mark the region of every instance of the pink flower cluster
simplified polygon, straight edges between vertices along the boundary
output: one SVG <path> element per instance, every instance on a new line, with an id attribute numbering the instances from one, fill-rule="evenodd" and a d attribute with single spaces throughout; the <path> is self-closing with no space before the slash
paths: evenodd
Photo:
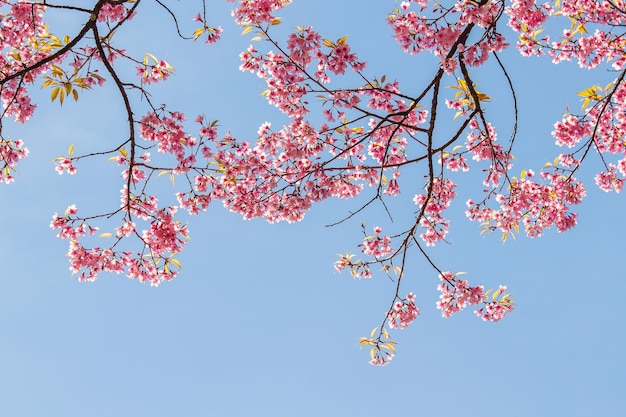
<path id="1" fill-rule="evenodd" d="M 194 18 L 193 21 L 201 22 L 203 25 L 203 27 L 197 30 L 194 34 L 194 39 L 196 39 L 202 35 L 202 34 L 206 34 L 206 39 L 204 43 L 209 44 L 213 44 L 217 42 L 221 38 L 221 34 L 223 31 L 221 27 L 209 27 L 199 12 Z"/>
<path id="2" fill-rule="evenodd" d="M 65 216 L 61 216 L 55 213 L 50 224 L 51 229 L 59 230 L 57 237 L 69 240 L 68 256 L 71 270 L 73 274 L 79 274 L 78 281 L 94 282 L 100 272 L 126 273 L 127 277 L 156 286 L 164 281 L 168 281 L 176 277 L 178 271 L 172 268 L 180 269 L 180 263 L 172 257 L 181 250 L 188 236 L 186 226 L 180 224 L 171 217 L 177 209 L 171 207 L 156 214 L 150 225 L 150 229 L 143 231 L 142 239 L 146 253 L 136 253 L 120 251 L 115 251 L 114 248 L 124 236 L 129 236 L 136 233 L 134 223 L 126 221 L 121 227 L 117 228 L 116 241 L 108 248 L 97 247 L 90 249 L 86 248 L 79 242 L 79 238 L 95 234 L 98 228 L 90 226 L 86 220 L 77 217 L 78 209 L 73 205 L 66 210 Z M 111 234 L 102 234 L 103 239 Z"/>
<path id="3" fill-rule="evenodd" d="M 497 135 L 494 127 L 490 124 L 487 125 L 487 129 L 480 129 L 477 119 L 473 117 L 468 126 L 470 130 L 467 136 L 466 142 L 466 146 L 474 161 L 479 161 L 486 160 L 491 162 L 489 169 L 487 170 L 487 176 L 483 183 L 486 186 L 498 187 L 502 178 L 512 167 L 512 157 L 509 152 L 505 151 L 501 145 L 496 143 Z"/>
<path id="4" fill-rule="evenodd" d="M 419 309 L 415 304 L 415 294 L 409 293 L 406 298 L 395 303 L 393 309 L 387 313 L 389 327 L 396 330 L 397 328 L 404 329 L 408 327 L 417 317 L 420 313 Z"/>
<path id="5" fill-rule="evenodd" d="M 195 138 L 186 133 L 182 124 L 185 120 L 184 115 L 180 112 L 166 112 L 164 111 L 159 114 L 155 112 L 151 112 L 142 117 L 139 123 L 139 134 L 146 140 L 150 142 L 156 142 L 158 151 L 165 154 L 172 154 L 176 159 L 179 165 L 172 171 L 175 173 L 183 173 L 188 171 L 196 162 L 195 149 L 197 142 Z"/>
<path id="6" fill-rule="evenodd" d="M 47 33 L 43 20 L 44 8 L 40 5 L 19 2 L 10 6 L 8 13 L 0 15 L 2 19 L 2 24 L 0 28 L 0 73 L 3 78 L 10 76 L 50 56 L 51 50 L 38 47 L 32 40 L 39 39 L 45 45 Z M 21 77 L 8 80 L 3 80 L 1 93 L 1 97 L 4 107 L 3 117 L 13 117 L 18 123 L 25 123 L 32 115 L 36 106 L 31 102 L 26 85 L 33 83 L 37 77 L 50 69 L 50 64 L 45 64 L 37 67 Z"/>
<path id="7" fill-rule="evenodd" d="M 272 13 L 291 3 L 291 0 L 238 0 L 238 5 L 231 13 L 231 14 L 239 24 L 254 25 L 265 23 L 271 23 L 275 18 Z M 230 2 L 235 2 L 235 0 L 226 0 Z"/>
<path id="8" fill-rule="evenodd" d="M 427 194 L 417 194 L 412 201 L 421 209 L 423 214 L 420 222 L 420 226 L 425 229 L 425 233 L 420 234 L 420 238 L 425 242 L 427 246 L 433 246 L 438 242 L 444 240 L 448 232 L 449 225 L 449 221 L 442 217 L 442 213 L 450 204 L 456 195 L 454 190 L 456 186 L 451 180 L 437 177 L 430 184 L 426 186 Z"/>
<path id="9" fill-rule="evenodd" d="M 440 283 L 437 288 L 441 293 L 439 297 L 441 299 L 436 303 L 437 309 L 442 310 L 442 316 L 447 318 L 453 314 L 462 310 L 468 305 L 474 305 L 480 303 L 483 298 L 483 286 L 471 287 L 467 280 L 458 279 L 459 274 L 454 274 L 448 271 L 439 275 Z"/>
<path id="10" fill-rule="evenodd" d="M 12 174 L 19 160 L 28 157 L 29 150 L 23 146 L 23 142 L 21 140 L 11 141 L 0 137 L 0 182 L 8 184 L 15 180 Z"/>
<path id="11" fill-rule="evenodd" d="M 365 63 L 358 60 L 356 54 L 352 53 L 344 38 L 334 42 L 325 40 L 324 44 L 330 49 L 328 53 L 321 51 L 321 36 L 310 27 L 297 28 L 297 32 L 290 34 L 287 43 L 288 55 L 269 51 L 263 55 L 252 46 L 240 54 L 241 63 L 240 70 L 256 73 L 258 77 L 266 81 L 267 89 L 264 93 L 269 103 L 275 106 L 288 116 L 294 119 L 302 118 L 309 112 L 305 98 L 311 91 L 311 85 L 307 82 L 311 77 L 306 68 L 317 59 L 317 66 L 314 75 L 316 83 L 323 84 L 330 82 L 329 72 L 336 75 L 343 74 L 348 67 L 357 72 L 365 69 Z M 358 102 L 353 93 L 341 96 L 340 101 L 344 107 L 350 107 Z M 338 100 L 333 100 L 336 105 Z"/>
<path id="12" fill-rule="evenodd" d="M 155 83 L 166 80 L 173 72 L 174 68 L 164 60 L 160 60 L 152 64 L 149 64 L 146 59 L 143 66 L 136 66 L 137 74 L 140 78 L 143 84 L 150 84 Z"/>
<path id="13" fill-rule="evenodd" d="M 517 231 L 519 223 L 523 222 L 527 236 L 532 237 L 541 236 L 543 230 L 555 225 L 559 232 L 563 232 L 576 225 L 577 214 L 569 212 L 569 205 L 580 204 L 586 192 L 582 184 L 573 177 L 568 178 L 557 172 L 542 172 L 541 176 L 547 183 L 538 183 L 533 180 L 534 174 L 530 169 L 524 178 L 511 182 L 509 195 L 496 194 L 496 201 L 501 204 L 499 209 L 488 208 L 485 201 L 478 203 L 468 200 L 466 215 L 470 220 L 487 224 L 486 229 L 492 230 L 499 229 L 506 235 Z"/>
<path id="14" fill-rule="evenodd" d="M 513 310 L 514 306 L 513 301 L 509 298 L 511 294 L 506 294 L 507 286 L 500 286 L 498 290 L 495 291 L 489 300 L 489 290 L 483 300 L 484 306 L 474 312 L 474 313 L 484 321 L 489 321 L 496 322 L 502 319 L 505 315 Z"/>
<path id="15" fill-rule="evenodd" d="M 623 26 L 626 22 L 623 10 L 624 5 L 622 1 L 615 2 L 608 0 L 597 1 L 583 0 L 564 0 L 553 7 L 547 3 L 538 5 L 536 0 L 516 0 L 505 10 L 509 17 L 509 26 L 519 34 L 518 48 L 523 55 L 541 55 L 547 52 L 555 64 L 564 61 L 577 60 L 581 68 L 597 68 L 603 61 L 611 62 L 615 70 L 620 70 L 626 66 L 626 58 L 621 33 L 609 29 Z M 561 21 L 567 25 L 560 33 L 557 40 L 551 41 L 551 35 L 543 33 L 541 38 L 536 38 L 543 30 L 557 28 L 557 25 L 543 26 L 548 20 L 556 22 L 556 17 L 561 17 Z M 591 33 L 586 28 L 595 26 L 606 26 L 608 30 L 597 29 Z"/>
<path id="16" fill-rule="evenodd" d="M 503 36 L 497 32 L 495 23 L 502 11 L 502 4 L 497 2 L 478 2 L 467 0 L 458 0 L 454 5 L 445 7 L 437 2 L 432 9 L 432 16 L 425 13 L 427 1 L 416 1 L 420 8 L 419 12 L 409 10 L 410 2 L 402 2 L 401 8 L 393 11 L 388 18 L 388 23 L 394 31 L 394 37 L 404 51 L 410 54 L 416 54 L 426 51 L 430 51 L 442 60 L 442 67 L 448 73 L 454 72 L 458 67 L 458 59 L 462 59 L 465 64 L 472 66 L 482 65 L 488 58 L 490 53 L 502 51 L 508 46 Z M 461 36 L 463 32 L 474 25 L 484 29 L 484 34 L 479 41 L 468 46 L 464 43 L 466 39 Z M 454 15 L 459 16 L 454 20 Z"/>
<path id="17" fill-rule="evenodd" d="M 366 236 L 363 242 L 360 246 L 362 246 L 362 251 L 364 254 L 372 256 L 376 258 L 380 258 L 390 254 L 393 252 L 393 248 L 390 246 L 391 238 L 387 236 L 379 236 L 382 232 L 382 228 L 378 227 L 374 227 L 374 235 Z"/>
<path id="18" fill-rule="evenodd" d="M 73 164 L 73 160 L 68 157 L 60 157 L 55 160 L 55 169 L 60 176 L 65 172 L 71 175 L 77 174 L 77 168 Z"/>
<path id="19" fill-rule="evenodd" d="M 97 20 L 100 22 L 116 23 L 126 18 L 130 19 L 134 16 L 130 14 L 130 10 L 123 3 L 117 4 L 112 4 L 107 1 L 102 7 L 98 16 Z"/>
<path id="20" fill-rule="evenodd" d="M 586 109 L 583 115 L 566 114 L 561 121 L 555 123 L 552 134 L 558 146 L 566 146 L 570 148 L 580 147 L 574 151 L 574 155 L 560 156 L 558 161 L 566 168 L 576 170 L 584 158 L 577 159 L 573 156 L 578 153 L 585 155 L 588 148 L 592 146 L 601 154 L 605 163 L 605 170 L 595 175 L 595 181 L 599 188 L 605 191 L 621 191 L 626 180 L 626 143 L 624 139 L 626 135 L 626 85 L 618 79 L 611 83 L 602 94 L 595 98 L 596 103 Z M 619 160 L 610 162 L 615 154 Z"/>
<path id="21" fill-rule="evenodd" d="M 181 251 L 186 242 L 189 238 L 187 226 L 179 223 L 173 216 L 176 212 L 177 208 L 173 206 L 166 209 L 164 209 L 155 213 L 154 218 L 150 223 L 150 228 L 142 232 L 142 239 L 149 248 L 152 255 L 163 255 L 167 253 L 175 254 Z"/>

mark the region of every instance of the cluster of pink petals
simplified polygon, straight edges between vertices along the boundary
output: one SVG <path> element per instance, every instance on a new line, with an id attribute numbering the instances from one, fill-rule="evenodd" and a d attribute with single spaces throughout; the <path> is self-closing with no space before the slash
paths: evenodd
<path id="1" fill-rule="evenodd" d="M 595 29 L 592 34 L 586 29 L 598 24 L 607 27 L 620 27 L 626 24 L 626 17 L 623 12 L 625 4 L 620 0 L 615 1 L 609 0 L 594 1 L 586 0 L 564 0 L 554 7 L 546 3 L 539 5 L 536 0 L 515 0 L 505 11 L 510 17 L 509 26 L 520 34 L 518 48 L 523 55 L 541 55 L 547 52 L 551 56 L 554 63 L 576 60 L 581 68 L 597 68 L 603 61 L 611 62 L 615 70 L 621 70 L 626 64 L 622 35 L 617 31 Z M 544 29 L 544 23 L 549 19 L 556 22 L 556 17 L 562 17 L 563 28 L 558 36 L 558 40 L 550 41 L 551 35 L 542 33 L 541 38 L 537 39 L 538 34 Z M 558 25 L 549 25 L 548 29 L 558 28 Z"/>
<path id="2" fill-rule="evenodd" d="M 182 123 L 186 120 L 184 116 L 181 112 L 173 111 L 175 112 L 162 112 L 160 115 L 155 112 L 151 112 L 142 117 L 139 123 L 139 134 L 146 140 L 150 142 L 156 142 L 158 151 L 165 154 L 171 154 L 176 158 L 178 165 L 174 171 L 175 173 L 186 172 L 193 166 L 196 161 L 194 150 L 197 143 L 197 140 L 186 132 Z"/>
<path id="3" fill-rule="evenodd" d="M 165 60 L 161 60 L 156 63 L 151 65 L 137 66 L 137 74 L 140 78 L 143 84 L 150 84 L 165 80 L 173 73 L 173 69 Z"/>
<path id="4" fill-rule="evenodd" d="M 60 157 L 55 160 L 55 169 L 60 176 L 65 172 L 71 175 L 77 174 L 77 168 L 73 164 L 72 159 L 67 157 Z"/>
<path id="5" fill-rule="evenodd" d="M 595 181 L 599 188 L 605 191 L 621 191 L 626 180 L 626 129 L 626 86 L 622 83 L 616 83 L 615 87 L 609 87 L 602 98 L 593 105 L 587 108 L 583 115 L 566 114 L 561 121 L 556 122 L 552 133 L 557 145 L 571 148 L 580 147 L 575 152 L 580 152 L 588 146 L 593 146 L 597 152 L 603 155 L 606 169 L 595 176 Z M 572 155 L 561 155 L 558 162 L 566 168 L 577 169 L 583 159 L 577 159 Z M 613 158 L 615 163 L 609 162 Z"/>
<path id="6" fill-rule="evenodd" d="M 448 271 L 439 274 L 440 283 L 437 288 L 441 293 L 439 297 L 440 300 L 436 303 L 437 309 L 442 310 L 442 316 L 447 318 L 453 314 L 460 311 L 469 305 L 474 305 L 480 303 L 483 299 L 483 286 L 478 286 L 474 287 L 470 286 L 467 280 L 463 280 L 458 278 L 459 273 L 455 275 Z"/>
<path id="7" fill-rule="evenodd" d="M 406 298 L 395 303 L 393 309 L 388 312 L 387 316 L 389 319 L 388 323 L 390 328 L 395 329 L 399 328 L 402 329 L 406 329 L 417 317 L 420 313 L 419 309 L 415 304 L 415 294 L 409 293 Z"/>
<path id="8" fill-rule="evenodd" d="M 97 21 L 102 22 L 115 23 L 127 18 L 132 18 L 132 15 L 129 16 L 130 10 L 123 3 L 117 4 L 113 4 L 106 2 L 102 7 L 98 15 Z"/>
<path id="9" fill-rule="evenodd" d="M 19 160 L 27 157 L 29 152 L 21 140 L 9 141 L 11 140 L 6 140 L 0 137 L 0 181 L 7 184 L 13 182 L 14 178 L 12 174 Z"/>
<path id="10" fill-rule="evenodd" d="M 200 22 L 204 25 L 201 29 L 204 34 L 206 35 L 206 39 L 204 43 L 209 44 L 213 44 L 217 42 L 221 38 L 221 34 L 223 31 L 221 27 L 209 27 L 199 12 L 192 20 Z"/>
<path id="11" fill-rule="evenodd" d="M 239 24 L 252 24 L 271 23 L 275 17 L 272 13 L 291 3 L 291 0 L 238 0 L 238 5 L 231 13 L 231 14 Z M 234 2 L 237 0 L 226 0 L 230 2 Z"/>
<path id="12" fill-rule="evenodd" d="M 61 216 L 55 213 L 49 226 L 54 230 L 58 230 L 57 237 L 69 240 L 68 256 L 71 270 L 73 274 L 78 274 L 78 281 L 94 282 L 100 272 L 126 273 L 127 277 L 156 286 L 164 281 L 168 281 L 176 277 L 178 271 L 171 268 L 170 264 L 179 269 L 180 263 L 172 260 L 173 256 L 181 250 L 188 238 L 188 233 L 185 225 L 181 225 L 171 216 L 177 209 L 171 207 L 156 214 L 148 230 L 143 231 L 142 239 L 146 253 L 137 253 L 118 251 L 113 249 L 122 237 L 136 234 L 134 222 L 127 222 L 117 229 L 117 242 L 108 248 L 96 247 L 89 249 L 81 244 L 78 239 L 95 234 L 98 228 L 90 226 L 87 221 L 77 216 L 78 210 L 73 204 L 66 211 L 65 215 Z"/>
<path id="13" fill-rule="evenodd" d="M 240 54 L 241 63 L 240 70 L 256 73 L 258 77 L 264 79 L 267 85 L 267 89 L 264 93 L 269 103 L 276 107 L 289 117 L 296 119 L 304 117 L 308 113 L 306 97 L 310 92 L 308 67 L 316 61 L 316 69 L 313 74 L 319 83 L 328 83 L 330 79 L 329 72 L 336 75 L 344 73 L 349 66 L 354 71 L 362 71 L 365 67 L 365 63 L 358 60 L 356 54 L 352 53 L 349 46 L 344 40 L 340 40 L 336 43 L 332 42 L 328 52 L 323 52 L 321 48 L 321 36 L 310 27 L 305 27 L 290 35 L 287 42 L 288 56 L 270 51 L 263 55 L 252 46 Z M 350 107 L 359 101 L 354 94 L 350 94 L 350 99 L 344 96 L 340 98 L 341 106 Z M 332 103 L 337 104 L 336 100 Z"/>
<path id="14" fill-rule="evenodd" d="M 528 171 L 527 177 L 511 182 L 509 195 L 498 194 L 495 199 L 501 206 L 497 209 L 488 208 L 486 202 L 478 203 L 468 200 L 466 215 L 471 220 L 486 224 L 488 229 L 494 230 L 499 229 L 505 234 L 512 233 L 518 230 L 521 221 L 528 237 L 538 237 L 542 235 L 543 230 L 555 226 L 559 232 L 563 232 L 576 225 L 577 214 L 570 212 L 570 205 L 579 204 L 586 194 L 584 186 L 573 177 L 568 178 L 557 172 L 542 172 L 541 176 L 547 183 L 539 183 L 533 180 L 534 175 L 533 171 Z"/>
<path id="15" fill-rule="evenodd" d="M 502 319 L 505 315 L 513 310 L 514 306 L 513 302 L 509 300 L 507 296 L 511 294 L 505 294 L 507 287 L 502 285 L 495 293 L 495 297 L 491 297 L 491 302 L 487 296 L 483 300 L 484 306 L 476 310 L 474 313 L 484 321 L 496 322 Z"/>
<path id="16" fill-rule="evenodd" d="M 390 254 L 393 252 L 393 248 L 390 245 L 392 239 L 388 236 L 379 236 L 382 232 L 382 228 L 378 227 L 374 227 L 374 236 L 366 236 L 363 242 L 360 246 L 362 246 L 362 251 L 364 254 L 372 256 L 376 258 L 380 258 Z"/>
<path id="17" fill-rule="evenodd" d="M 419 236 L 428 246 L 433 246 L 438 242 L 444 240 L 448 232 L 449 225 L 449 221 L 442 216 L 443 211 L 450 205 L 456 194 L 454 190 L 456 186 L 451 180 L 437 177 L 433 180 L 431 184 L 425 187 L 430 193 L 416 195 L 413 200 L 416 205 L 423 211 L 423 215 L 420 221 L 420 226 L 426 230 Z"/>
<path id="18" fill-rule="evenodd" d="M 395 38 L 404 51 L 410 54 L 416 54 L 426 51 L 430 51 L 442 60 L 442 68 L 450 74 L 458 68 L 458 59 L 462 59 L 465 64 L 472 66 L 478 66 L 483 64 L 492 52 L 500 52 L 508 46 L 503 35 L 497 32 L 494 23 L 501 13 L 503 5 L 497 2 L 478 2 L 467 0 L 459 0 L 454 5 L 446 7 L 437 3 L 427 14 L 426 1 L 418 1 L 419 11 L 411 11 L 409 2 L 402 2 L 401 7 L 389 15 L 388 23 L 393 29 Z M 467 45 L 460 41 L 461 34 L 470 26 L 477 26 L 484 29 L 485 33 L 479 41 L 471 45 Z"/>
<path id="19" fill-rule="evenodd" d="M 486 186 L 498 187 L 503 176 L 512 168 L 511 155 L 503 149 L 502 145 L 495 143 L 497 139 L 497 135 L 494 127 L 489 123 L 486 130 L 479 128 L 478 122 L 475 118 L 470 121 L 468 126 L 470 130 L 467 136 L 466 142 L 466 146 L 474 161 L 490 161 L 490 166 L 487 172 L 487 176 L 483 183 Z"/>
<path id="20" fill-rule="evenodd" d="M 187 226 L 175 220 L 173 215 L 177 212 L 177 208 L 173 206 L 166 209 L 156 212 L 154 218 L 150 223 L 149 229 L 143 231 L 142 235 L 142 239 L 146 245 L 150 248 L 151 253 L 155 255 L 162 255 L 168 253 L 177 253 L 181 251 L 189 237 L 188 233 Z"/>
<path id="21" fill-rule="evenodd" d="M 48 57 L 51 52 L 34 46 L 31 40 L 44 36 L 47 32 L 43 20 L 44 10 L 43 6 L 23 2 L 19 2 L 10 6 L 8 13 L 2 15 L 2 24 L 0 28 L 0 73 L 5 77 L 17 73 L 30 66 Z M 50 64 L 45 64 L 34 69 L 20 78 L 16 78 L 3 82 L 1 96 L 4 108 L 3 117 L 13 117 L 18 123 L 25 123 L 32 115 L 36 106 L 31 102 L 26 85 L 33 83 L 37 77 L 50 69 Z"/>

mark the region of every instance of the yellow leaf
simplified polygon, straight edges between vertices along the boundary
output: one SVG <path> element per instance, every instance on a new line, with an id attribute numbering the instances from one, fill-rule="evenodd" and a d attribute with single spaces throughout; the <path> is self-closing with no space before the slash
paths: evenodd
<path id="1" fill-rule="evenodd" d="M 51 101 L 55 101 L 59 93 L 60 89 L 60 87 L 54 87 L 51 92 Z"/>
<path id="2" fill-rule="evenodd" d="M 341 38 L 337 40 L 337 44 L 340 45 L 344 45 L 346 43 L 348 36 L 346 35 Z"/>
<path id="3" fill-rule="evenodd" d="M 157 173 L 157 178 L 164 175 L 169 173 L 169 171 L 161 171 L 158 175 Z"/>
<path id="4" fill-rule="evenodd" d="M 148 57 L 153 60 L 155 64 L 159 62 L 159 60 L 153 55 L 147 52 L 145 52 L 144 63 L 145 64 L 149 63 L 148 62 L 147 59 Z"/>
<path id="5" fill-rule="evenodd" d="M 251 37 L 250 41 L 261 41 L 263 40 L 260 36 L 256 36 L 252 38 Z"/>
<path id="6" fill-rule="evenodd" d="M 370 351 L 370 355 L 372 360 L 374 360 L 376 352 L 376 348 L 372 348 Z"/>
<path id="7" fill-rule="evenodd" d="M 323 39 L 323 42 L 324 46 L 331 48 L 333 48 L 335 46 L 333 42 L 331 40 L 327 39 Z"/>
<path id="8" fill-rule="evenodd" d="M 378 327 L 375 327 L 371 332 L 370 337 L 373 338 L 374 336 L 374 335 L 378 329 Z"/>
<path id="9" fill-rule="evenodd" d="M 194 39 L 195 40 L 196 40 L 203 34 L 204 30 L 204 28 L 197 28 L 193 33 L 192 35 Z"/>
<path id="10" fill-rule="evenodd" d="M 242 35 L 244 35 L 252 31 L 253 29 L 253 27 L 252 26 L 248 26 L 246 27 L 242 30 L 241 36 Z"/>
<path id="11" fill-rule="evenodd" d="M 366 338 L 362 337 L 359 342 L 361 348 L 366 345 L 371 345 L 373 344 L 371 340 Z"/>
<path id="12" fill-rule="evenodd" d="M 170 262 L 177 266 L 180 270 L 182 267 L 180 261 L 176 260 L 178 259 L 170 259 Z"/>
<path id="13" fill-rule="evenodd" d="M 125 149 L 121 148 L 117 150 L 125 157 L 127 156 L 127 151 Z"/>
<path id="14" fill-rule="evenodd" d="M 586 98 L 583 102 L 581 109 L 582 110 L 586 108 L 589 104 L 590 100 L 590 98 Z"/>
<path id="15" fill-rule="evenodd" d="M 173 186 L 175 186 L 175 178 L 173 173 L 171 171 L 170 174 L 170 179 Z"/>
<path id="16" fill-rule="evenodd" d="M 393 352 L 396 352 L 396 350 L 392 343 L 393 342 L 390 342 L 385 345 L 385 348 Z"/>
<path id="17" fill-rule="evenodd" d="M 281 18 L 277 17 L 275 18 L 271 21 L 272 26 L 273 25 L 278 25 L 282 23 L 282 22 Z"/>
<path id="18" fill-rule="evenodd" d="M 106 232 L 108 233 L 103 233 L 98 236 L 99 237 L 104 238 L 108 238 L 113 236 L 112 233 L 110 233 Z"/>
<path id="19" fill-rule="evenodd" d="M 72 156 L 75 144 L 71 144 L 69 147 L 68 152 L 68 156 Z"/>
<path id="20" fill-rule="evenodd" d="M 72 96 L 76 102 L 78 99 L 78 91 L 74 89 L 73 91 L 72 89 Z"/>

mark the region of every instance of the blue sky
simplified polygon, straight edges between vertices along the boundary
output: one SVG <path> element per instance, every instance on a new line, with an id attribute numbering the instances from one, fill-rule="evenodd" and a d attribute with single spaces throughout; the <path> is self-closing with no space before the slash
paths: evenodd
<path id="1" fill-rule="evenodd" d="M 452 223 L 449 241 L 430 252 L 440 266 L 453 271 L 466 271 L 471 282 L 489 287 L 506 284 L 515 295 L 516 310 L 499 323 L 482 323 L 469 310 L 444 320 L 437 309 L 436 274 L 414 253 L 403 289 L 415 292 L 422 314 L 408 330 L 393 332 L 399 353 L 387 368 L 368 366 L 369 354 L 358 349 L 358 339 L 380 323 L 394 289 L 383 276 L 360 282 L 331 269 L 337 253 L 356 250 L 361 220 L 369 227 L 387 221 L 377 207 L 335 228 L 324 227 L 358 207 L 358 202 L 333 200 L 314 207 L 301 223 L 270 225 L 261 220 L 247 222 L 217 206 L 189 221 L 192 239 L 180 256 L 184 272 L 174 281 L 153 289 L 118 275 L 105 275 L 92 284 L 76 283 L 67 268 L 66 245 L 48 227 L 52 214 L 75 202 L 84 213 L 117 207 L 120 183 L 117 166 L 98 159 L 79 164 L 78 176 L 57 176 L 51 161 L 75 142 L 77 153 L 111 147 L 124 133 L 124 116 L 112 85 L 83 94 L 78 103 L 49 104 L 46 91 L 36 92 L 40 106 L 33 120 L 25 126 L 6 125 L 11 137 L 23 137 L 32 154 L 20 165 L 16 183 L 0 186 L 0 201 L 5 208 L 0 228 L 0 417 L 252 416 L 372 416 L 395 413 L 417 416 L 505 414 L 509 416 L 621 416 L 626 408 L 626 383 L 623 237 L 626 233 L 623 196 L 601 192 L 593 184 L 594 162 L 579 177 L 587 184 L 588 197 L 579 209 L 579 226 L 564 235 L 551 230 L 541 239 L 518 238 L 503 245 L 498 234 L 479 236 L 479 226 L 464 219 L 464 199 L 480 192 L 481 186 L 458 176 L 461 194 L 449 210 Z M 190 119 L 202 112 L 239 138 L 254 138 L 259 124 L 268 119 L 279 125 L 284 119 L 258 95 L 265 88 L 255 76 L 238 72 L 238 54 L 249 42 L 228 19 L 229 2 L 210 2 L 210 23 L 224 26 L 224 41 L 211 47 L 177 40 L 167 16 L 147 2 L 127 32 L 118 33 L 120 44 L 142 56 L 144 50 L 165 58 L 177 69 L 174 77 L 153 90 L 159 101 L 186 112 Z M 596 83 L 603 85 L 613 76 L 603 71 L 582 72 L 574 64 L 553 66 L 544 60 L 521 59 L 513 49 L 503 55 L 517 89 L 520 117 L 516 169 L 539 168 L 558 153 L 549 133 L 568 103 L 571 109 L 580 106 L 576 92 Z M 332 40 L 348 34 L 351 47 L 369 64 L 368 74 L 398 78 L 401 86 L 420 88 L 433 71 L 432 59 L 402 55 L 383 20 L 394 4 L 390 0 L 363 7 L 363 2 L 297 2 L 281 12 L 287 26 L 311 24 Z M 503 140 L 510 125 L 510 106 L 501 76 L 490 68 L 475 72 L 480 88 L 495 98 L 489 111 L 502 122 Z M 191 32 L 197 2 L 180 2 L 181 23 Z M 75 20 L 56 16 L 50 29 L 75 33 Z M 407 189 L 394 206 L 400 211 L 416 191 Z M 400 231 L 405 223 L 400 215 L 390 227 Z M 168 178 L 162 177 L 163 192 L 172 192 Z"/>

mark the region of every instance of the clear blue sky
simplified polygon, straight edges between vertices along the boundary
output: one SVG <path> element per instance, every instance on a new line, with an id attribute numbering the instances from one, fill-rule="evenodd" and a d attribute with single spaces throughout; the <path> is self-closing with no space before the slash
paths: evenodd
<path id="1" fill-rule="evenodd" d="M 84 213 L 118 206 L 120 181 L 114 164 L 96 160 L 78 164 L 79 176 L 57 176 L 51 161 L 75 142 L 77 153 L 110 148 L 124 135 L 124 118 L 111 82 L 105 88 L 85 93 L 77 104 L 69 101 L 61 108 L 48 102 L 47 91 L 41 93 L 38 112 L 27 126 L 6 125 L 12 138 L 23 137 L 32 153 L 19 167 L 16 184 L 0 186 L 3 214 L 0 218 L 0 417 L 257 416 L 261 417 L 374 416 L 393 414 L 428 417 L 496 414 L 510 416 L 623 416 L 626 409 L 626 319 L 624 269 L 625 202 L 622 196 L 600 192 L 592 183 L 593 167 L 582 173 L 589 195 L 579 210 L 579 226 L 564 235 L 550 230 L 543 239 L 520 238 L 503 246 L 498 235 L 479 236 L 479 226 L 466 221 L 462 212 L 467 195 L 479 195 L 481 186 L 458 179 L 469 186 L 449 210 L 453 222 L 448 244 L 431 252 L 444 269 L 468 272 L 470 281 L 490 287 L 505 283 L 515 294 L 516 310 L 499 324 L 481 322 L 469 310 L 445 320 L 435 308 L 437 277 L 415 254 L 403 289 L 415 292 L 422 314 L 408 330 L 394 332 L 399 354 L 387 368 L 368 366 L 368 352 L 358 350 L 358 339 L 380 323 L 394 289 L 383 276 L 361 282 L 331 269 L 337 253 L 356 249 L 361 220 L 369 227 L 385 220 L 378 208 L 336 228 L 324 228 L 359 206 L 355 201 L 330 201 L 313 209 L 302 223 L 270 225 L 261 220 L 246 222 L 217 205 L 189 222 L 193 239 L 180 257 L 184 270 L 178 279 L 154 289 L 118 275 L 105 275 L 92 284 L 76 283 L 67 268 L 66 245 L 48 227 L 52 214 L 75 202 Z M 255 76 L 238 72 L 238 54 L 249 42 L 229 20 L 227 2 L 209 2 L 210 23 L 224 26 L 224 41 L 211 47 L 177 40 L 166 15 L 147 2 L 126 32 L 120 32 L 118 43 L 141 55 L 146 51 L 167 59 L 176 69 L 175 77 L 154 90 L 155 100 L 186 112 L 190 119 L 202 112 L 239 138 L 254 138 L 259 124 L 268 119 L 280 125 L 282 117 L 258 95 L 265 88 Z M 351 47 L 370 64 L 368 74 L 398 78 L 403 86 L 419 88 L 433 71 L 430 60 L 402 55 L 384 21 L 394 2 L 308 2 L 301 0 L 281 11 L 286 26 L 311 24 L 332 40 L 348 34 Z M 575 65 L 552 66 L 546 61 L 519 58 L 514 49 L 503 55 L 517 89 L 521 114 L 516 167 L 538 169 L 558 153 L 549 133 L 567 104 L 576 109 L 580 104 L 575 93 L 597 82 L 604 85 L 611 75 L 602 71 L 580 72 Z M 509 99 L 498 74 L 488 68 L 476 73 L 481 89 L 494 97 L 493 115 L 502 115 L 502 138 L 510 125 Z M 173 2 L 188 33 L 196 27 L 189 20 L 197 13 L 196 2 Z M 51 31 L 76 33 L 75 21 L 56 18 Z M 168 178 L 161 177 L 164 192 L 172 191 Z M 391 227 L 403 230 L 402 216 Z M 405 199 L 415 193 L 407 188 Z"/>

